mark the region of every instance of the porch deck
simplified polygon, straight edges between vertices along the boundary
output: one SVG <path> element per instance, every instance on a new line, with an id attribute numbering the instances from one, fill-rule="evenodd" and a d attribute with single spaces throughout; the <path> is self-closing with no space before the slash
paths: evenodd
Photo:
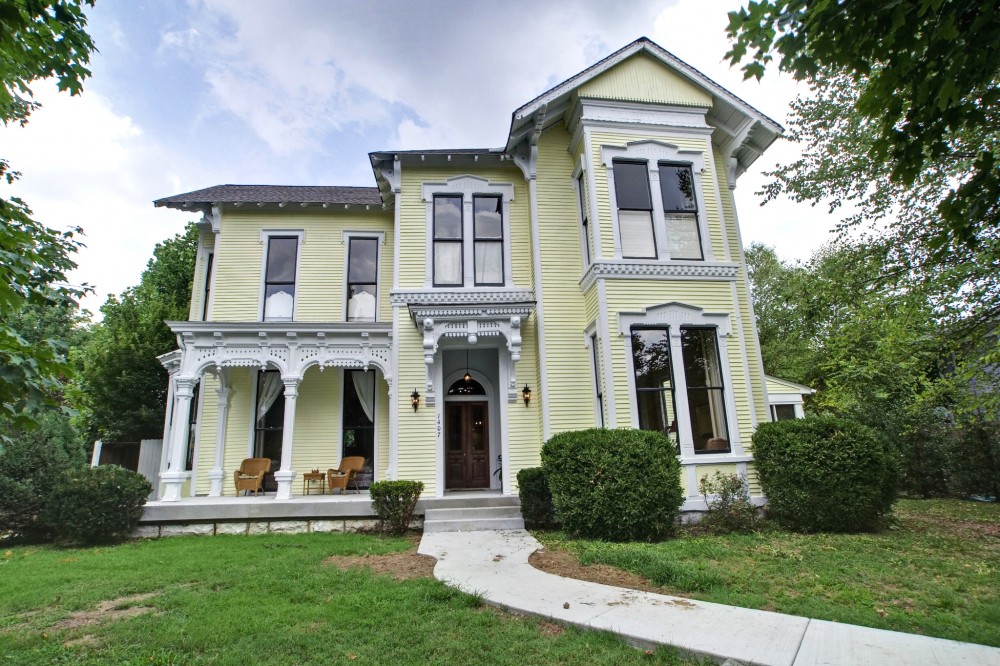
<path id="1" fill-rule="evenodd" d="M 368 519 L 374 518 L 369 492 L 363 492 L 344 495 L 299 495 L 287 500 L 276 500 L 273 495 L 237 497 L 232 496 L 214 497 L 189 497 L 170 502 L 152 501 L 146 503 L 140 525 L 172 523 L 290 521 L 315 520 Z M 485 490 L 481 491 L 449 492 L 441 497 L 425 497 L 418 501 L 415 513 L 420 517 L 429 509 L 501 506 L 519 502 L 516 496 L 503 495 L 500 491 Z"/>

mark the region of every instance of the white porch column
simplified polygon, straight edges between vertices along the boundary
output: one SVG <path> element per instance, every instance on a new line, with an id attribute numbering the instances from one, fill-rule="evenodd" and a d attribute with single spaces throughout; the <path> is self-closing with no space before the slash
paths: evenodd
<path id="1" fill-rule="evenodd" d="M 168 390 L 165 413 L 160 462 L 158 472 L 166 471 L 168 467 L 171 442 L 171 426 L 172 422 L 175 398 L 175 384 L 176 372 L 170 372 L 168 379 Z"/>
<path id="2" fill-rule="evenodd" d="M 212 469 L 208 474 L 210 481 L 209 497 L 217 497 L 222 495 L 222 487 L 224 476 L 223 461 L 228 412 L 230 390 L 226 370 L 219 371 L 219 385 L 216 390 L 218 401 L 218 417 L 214 464 Z"/>
<path id="3" fill-rule="evenodd" d="M 181 485 L 190 476 L 184 469 L 189 440 L 190 430 L 188 424 L 194 388 L 198 380 L 193 378 L 178 378 L 174 382 L 175 386 L 174 405 L 172 423 L 170 431 L 170 450 L 167 471 L 161 471 L 160 477 L 165 490 L 162 501 L 180 501 Z"/>
<path id="4" fill-rule="evenodd" d="M 284 407 L 284 413 L 281 464 L 280 470 L 274 474 L 278 487 L 275 499 L 280 500 L 286 500 L 291 498 L 292 482 L 296 476 L 291 467 L 296 405 L 300 378 L 296 377 L 283 378 L 285 388 L 284 393 L 285 402 Z"/>

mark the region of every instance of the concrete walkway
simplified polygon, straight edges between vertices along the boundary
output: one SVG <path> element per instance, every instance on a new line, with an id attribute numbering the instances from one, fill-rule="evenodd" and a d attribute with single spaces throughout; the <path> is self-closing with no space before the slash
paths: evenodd
<path id="1" fill-rule="evenodd" d="M 547 617 L 562 623 L 618 633 L 634 644 L 649 647 L 663 644 L 672 645 L 684 651 L 722 661 L 730 659 L 740 663 L 782 666 L 858 665 L 1000 666 L 1000 649 L 985 646 L 729 606 L 619 588 L 547 574 L 532 567 L 527 558 L 542 545 L 524 530 L 424 533 L 418 552 L 438 559 L 434 572 L 437 578 L 468 593 L 481 595 L 485 601 L 517 612 Z"/>

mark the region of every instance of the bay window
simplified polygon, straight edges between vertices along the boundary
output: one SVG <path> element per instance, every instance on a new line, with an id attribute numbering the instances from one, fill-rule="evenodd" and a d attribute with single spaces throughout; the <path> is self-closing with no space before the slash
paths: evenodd
<path id="1" fill-rule="evenodd" d="M 674 259 L 703 260 L 703 253 L 696 206 L 693 175 L 690 165 L 659 163 L 658 168 L 659 180 L 669 256 Z"/>
<path id="2" fill-rule="evenodd" d="M 618 209 L 618 217 L 621 242 L 621 253 L 624 258 L 657 258 L 657 254 L 653 223 L 653 212 L 649 184 L 647 164 L 643 162 L 620 161 L 616 160 L 613 162 L 615 190 Z"/>
<path id="3" fill-rule="evenodd" d="M 714 328 L 694 327 L 681 327 L 681 344 L 688 406 L 695 453 L 717 453 L 730 451 L 726 419 L 724 390 L 716 332 Z"/>

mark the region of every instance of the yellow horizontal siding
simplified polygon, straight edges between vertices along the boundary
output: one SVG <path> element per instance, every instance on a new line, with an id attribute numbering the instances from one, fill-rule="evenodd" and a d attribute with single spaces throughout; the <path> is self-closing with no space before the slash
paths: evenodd
<path id="1" fill-rule="evenodd" d="M 248 457 L 248 450 L 252 425 L 251 419 L 254 412 L 254 385 L 252 378 L 257 372 L 257 368 L 234 368 L 229 370 L 229 382 L 230 390 L 224 453 L 223 495 L 235 495 L 233 474 L 243 460 Z"/>
<path id="2" fill-rule="evenodd" d="M 542 442 L 542 434 L 540 426 L 540 404 L 538 399 L 537 352 L 537 324 L 536 319 L 533 314 L 522 327 L 522 348 L 521 359 L 516 365 L 518 385 L 522 386 L 526 384 L 535 390 L 532 400 L 526 408 L 521 401 L 507 402 L 508 421 L 506 425 L 508 434 L 509 450 L 509 466 L 511 477 L 512 488 L 517 489 L 516 476 L 518 471 L 525 468 L 538 466 L 540 462 L 540 449 Z M 506 400 L 506 393 L 501 386 L 497 400 Z M 505 350 L 501 349 L 501 360 Z"/>
<path id="3" fill-rule="evenodd" d="M 645 54 L 636 54 L 579 87 L 578 95 L 582 97 L 704 107 L 712 106 L 712 96 L 702 88 L 692 83 L 661 62 Z"/>
<path id="4" fill-rule="evenodd" d="M 265 244 L 261 242 L 261 230 L 305 231 L 305 239 L 300 248 L 295 303 L 295 320 L 307 322 L 346 321 L 346 277 L 345 266 L 347 246 L 343 241 L 343 231 L 383 232 L 385 240 L 380 257 L 379 320 L 390 321 L 389 291 L 392 285 L 392 262 L 393 258 L 392 213 L 383 211 L 343 210 L 257 210 L 227 209 L 222 216 L 222 229 L 218 239 L 216 292 L 213 298 L 213 319 L 217 321 L 258 321 L 261 314 L 261 291 Z"/>
<path id="5" fill-rule="evenodd" d="M 398 465 L 397 474 L 399 479 L 424 481 L 424 496 L 434 496 L 437 492 L 437 428 L 443 425 L 436 422 L 436 408 L 427 406 L 425 400 L 426 367 L 423 356 L 422 337 L 403 310 L 398 337 L 393 341 L 398 347 L 399 366 L 397 370 L 398 389 L 394 398 L 397 402 L 399 418 L 398 429 Z M 410 392 L 415 389 L 421 394 L 420 407 L 414 412 L 410 400 Z"/>
<path id="6" fill-rule="evenodd" d="M 559 126 L 543 134 L 539 142 L 537 169 L 537 199 L 544 313 L 544 344 L 547 352 L 545 372 L 547 380 L 549 419 L 552 434 L 595 426 L 595 416 L 591 401 L 581 399 L 580 387 L 590 386 L 590 363 L 584 332 L 588 323 L 579 282 L 583 269 L 579 241 L 579 215 L 573 183 L 573 161 L 567 150 L 570 136 Z"/>
<path id="7" fill-rule="evenodd" d="M 302 489 L 301 478 L 302 473 L 317 469 L 325 471 L 338 465 L 341 455 L 342 430 L 341 426 L 343 371 L 339 369 L 320 370 L 316 365 L 307 370 L 299 388 L 293 435 L 292 469 L 297 472 L 296 482 L 292 487 L 293 494 L 300 494 Z"/>
<path id="8" fill-rule="evenodd" d="M 195 494 L 200 495 L 207 495 L 210 488 L 210 482 L 208 474 L 214 466 L 214 462 L 218 421 L 218 398 L 216 390 L 219 382 L 211 375 L 205 374 L 199 386 L 201 410 L 198 415 L 197 456 L 194 460 L 194 464 L 197 471 Z M 193 441 L 188 444 L 193 447 L 197 443 Z"/>

